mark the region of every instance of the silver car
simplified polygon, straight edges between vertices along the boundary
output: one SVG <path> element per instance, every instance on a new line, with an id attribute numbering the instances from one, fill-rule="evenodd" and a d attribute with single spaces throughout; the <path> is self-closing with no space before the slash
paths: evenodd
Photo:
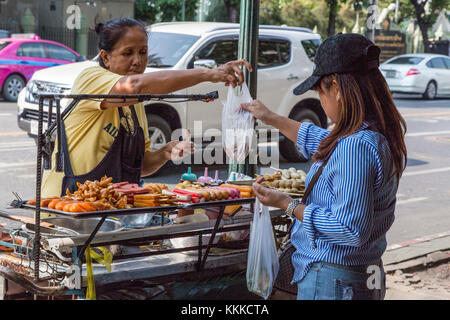
<path id="1" fill-rule="evenodd" d="M 390 59 L 380 65 L 380 69 L 386 79 L 390 89 L 394 93 L 422 94 L 425 99 L 433 99 L 439 95 L 446 95 L 450 94 L 450 57 L 438 54 L 405 54 Z"/>

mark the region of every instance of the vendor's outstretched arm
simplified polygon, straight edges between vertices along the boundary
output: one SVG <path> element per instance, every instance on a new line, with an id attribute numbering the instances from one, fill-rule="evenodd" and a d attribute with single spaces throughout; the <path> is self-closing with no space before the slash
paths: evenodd
<path id="1" fill-rule="evenodd" d="M 252 70 L 250 64 L 245 60 L 238 60 L 229 62 L 214 69 L 171 70 L 161 71 L 136 75 L 126 76 L 122 77 L 114 86 L 108 94 L 166 94 L 193 86 L 203 82 L 224 82 L 226 86 L 230 85 L 234 86 L 241 85 L 244 81 L 243 71 L 239 67 L 244 66 L 250 71 Z M 101 108 L 126 106 L 138 102 L 134 100 L 128 100 L 123 103 L 112 102 L 113 98 L 101 102 Z"/>

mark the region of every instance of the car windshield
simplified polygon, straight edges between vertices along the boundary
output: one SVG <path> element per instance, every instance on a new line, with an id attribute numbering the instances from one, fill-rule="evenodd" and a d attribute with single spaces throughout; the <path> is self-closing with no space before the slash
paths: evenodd
<path id="1" fill-rule="evenodd" d="M 0 41 L 0 51 L 2 50 L 12 42 Z"/>
<path id="2" fill-rule="evenodd" d="M 199 38 L 198 36 L 194 36 L 182 34 L 157 32 L 149 32 L 149 56 L 148 67 L 171 67 L 175 65 L 188 50 Z"/>
<path id="3" fill-rule="evenodd" d="M 412 65 L 416 65 L 420 63 L 424 58 L 416 57 L 408 56 L 410 57 L 401 57 L 391 60 L 393 61 L 388 62 L 388 64 L 393 64 Z"/>

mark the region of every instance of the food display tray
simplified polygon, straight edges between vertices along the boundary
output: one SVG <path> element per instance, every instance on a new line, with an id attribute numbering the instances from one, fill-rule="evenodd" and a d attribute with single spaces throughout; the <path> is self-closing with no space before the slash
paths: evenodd
<path id="1" fill-rule="evenodd" d="M 256 198 L 242 198 L 240 199 L 224 200 L 203 202 L 199 203 L 189 204 L 174 206 L 145 207 L 139 207 L 127 209 L 108 210 L 88 212 L 69 212 L 47 208 L 48 207 L 41 207 L 39 211 L 53 214 L 67 216 L 75 218 L 89 218 L 93 217 L 116 216 L 135 214 L 157 213 L 175 211 L 179 209 L 198 209 L 212 207 L 218 207 L 232 205 L 248 204 L 254 202 Z M 36 209 L 36 205 L 29 205 L 26 201 L 22 201 L 19 207 L 31 209 Z"/>
<path id="2" fill-rule="evenodd" d="M 180 208 L 179 206 L 166 206 L 162 207 L 143 207 L 126 209 L 108 210 L 99 211 L 83 212 L 69 212 L 47 208 L 48 207 L 41 207 L 39 211 L 58 215 L 69 216 L 75 218 L 103 217 L 104 216 L 118 216 L 122 215 L 135 214 L 156 213 L 161 212 L 174 211 Z M 20 206 L 26 208 L 32 209 L 36 209 L 36 205 L 30 205 L 25 203 Z"/>

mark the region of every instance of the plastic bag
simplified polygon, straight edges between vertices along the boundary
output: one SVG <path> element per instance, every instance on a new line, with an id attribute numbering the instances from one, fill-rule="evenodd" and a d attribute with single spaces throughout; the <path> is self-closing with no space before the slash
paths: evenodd
<path id="1" fill-rule="evenodd" d="M 254 126 L 254 116 L 249 112 L 241 109 L 240 104 L 250 102 L 253 100 L 249 92 L 247 85 L 243 83 L 239 94 L 236 94 L 234 89 L 230 86 L 229 88 L 226 102 L 222 102 L 224 106 L 222 114 L 222 144 L 227 155 L 230 159 L 238 162 L 239 163 L 243 163 L 249 152 L 253 136 Z"/>
<path id="2" fill-rule="evenodd" d="M 276 278 L 279 270 L 279 263 L 275 240 L 269 213 L 268 207 L 261 205 L 258 199 L 256 199 L 254 217 L 251 224 L 246 277 L 248 290 L 266 299 L 270 296 Z"/>

